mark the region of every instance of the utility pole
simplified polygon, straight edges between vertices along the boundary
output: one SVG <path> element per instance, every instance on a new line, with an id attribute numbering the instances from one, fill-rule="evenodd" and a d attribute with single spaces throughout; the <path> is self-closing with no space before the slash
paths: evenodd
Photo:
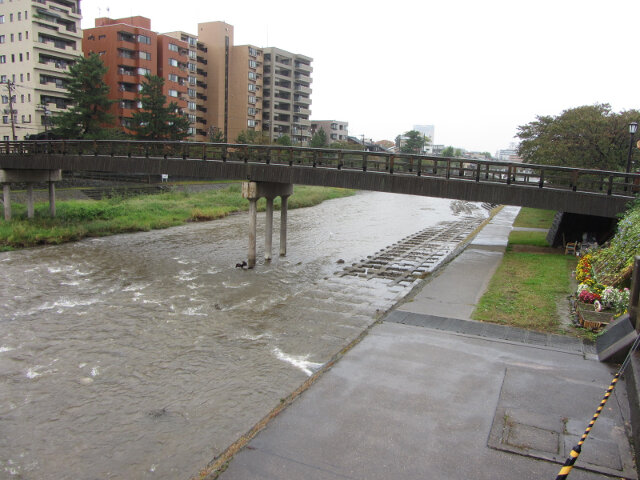
<path id="1" fill-rule="evenodd" d="M 7 88 L 9 100 L 9 107 L 11 120 L 12 134 L 12 138 L 15 142 L 17 139 L 15 132 L 15 121 L 13 105 L 13 92 L 15 88 L 15 84 L 11 80 L 7 80 Z"/>

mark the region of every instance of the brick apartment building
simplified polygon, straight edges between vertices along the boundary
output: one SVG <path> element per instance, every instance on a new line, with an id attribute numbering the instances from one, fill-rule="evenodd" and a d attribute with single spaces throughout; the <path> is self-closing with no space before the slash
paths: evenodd
<path id="1" fill-rule="evenodd" d="M 100 56 L 107 68 L 105 82 L 110 88 L 109 98 L 116 100 L 111 111 L 116 118 L 117 124 L 129 132 L 133 114 L 140 109 L 139 92 L 146 74 L 157 75 L 165 80 L 163 92 L 169 101 L 175 101 L 183 112 L 187 107 L 189 56 L 188 42 L 152 31 L 150 19 L 139 16 L 119 19 L 101 18 L 95 19 L 95 27 L 83 31 L 83 50 L 85 57 L 94 52 Z"/>

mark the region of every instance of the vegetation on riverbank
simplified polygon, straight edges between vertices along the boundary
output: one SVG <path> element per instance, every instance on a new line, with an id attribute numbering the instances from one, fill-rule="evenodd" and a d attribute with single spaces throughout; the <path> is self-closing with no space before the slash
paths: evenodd
<path id="1" fill-rule="evenodd" d="M 509 238 L 509 247 L 505 253 L 503 260 L 493 277 L 487 291 L 480 300 L 472 316 L 474 319 L 552 333 L 563 333 L 559 319 L 557 306 L 559 301 L 571 292 L 570 275 L 576 264 L 575 257 L 551 253 L 535 253 L 514 251 L 513 247 L 517 245 L 540 247 L 548 247 L 545 233 L 534 231 L 513 231 Z M 554 212 L 523 208 L 514 222 L 514 226 L 530 228 L 550 228 Z"/>
<path id="2" fill-rule="evenodd" d="M 12 204 L 13 217 L 11 221 L 0 221 L 0 251 L 29 247 L 46 244 L 58 244 L 82 239 L 88 237 L 96 237 L 122 233 L 166 228 L 184 224 L 191 221 L 205 221 L 223 218 L 231 213 L 248 210 L 248 202 L 242 198 L 240 185 L 232 185 L 227 188 L 197 192 L 171 192 L 158 195 L 147 195 L 130 198 L 113 198 L 96 201 L 92 200 L 61 201 L 57 203 L 57 216 L 53 219 L 49 217 L 48 203 L 36 203 L 35 208 L 35 218 L 28 220 L 26 216 L 26 205 Z M 288 204 L 290 209 L 313 206 L 330 199 L 353 195 L 355 191 L 335 188 L 296 186 Z M 258 210 L 264 210 L 266 201 L 262 198 L 258 203 Z M 274 208 L 280 209 L 280 197 L 274 201 Z"/>

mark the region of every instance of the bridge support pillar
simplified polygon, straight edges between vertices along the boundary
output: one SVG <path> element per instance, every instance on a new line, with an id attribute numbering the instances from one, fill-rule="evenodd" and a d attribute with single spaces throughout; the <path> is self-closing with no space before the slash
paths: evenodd
<path id="1" fill-rule="evenodd" d="M 10 184 L 3 184 L 3 197 L 4 213 L 4 217 L 5 221 L 11 220 L 11 207 L 10 188 Z"/>
<path id="2" fill-rule="evenodd" d="M 264 256 L 266 261 L 271 261 L 272 257 L 272 246 L 273 224 L 273 206 L 274 198 L 266 198 L 266 208 L 265 231 L 265 252 Z"/>
<path id="3" fill-rule="evenodd" d="M 287 230 L 288 197 L 290 196 L 284 194 L 281 198 L 281 211 L 280 234 L 280 247 L 279 256 L 286 256 Z"/>
<path id="4" fill-rule="evenodd" d="M 257 198 L 253 199 L 249 199 L 249 238 L 248 261 L 248 268 L 251 269 L 255 267 L 256 261 L 256 239 L 257 217 Z"/>
<path id="5" fill-rule="evenodd" d="M 50 216 L 55 219 L 56 213 L 55 192 L 55 182 L 51 181 L 48 182 L 49 196 Z"/>
<path id="6" fill-rule="evenodd" d="M 280 235 L 280 256 L 286 255 L 286 220 L 287 214 L 288 198 L 293 192 L 293 185 L 280 183 L 268 182 L 243 182 L 242 194 L 244 198 L 249 199 L 249 247 L 248 268 L 254 268 L 256 263 L 256 238 L 257 216 L 257 202 L 259 198 L 265 197 L 267 201 L 265 232 L 265 260 L 270 261 L 272 257 L 273 210 L 273 202 L 276 196 L 280 196 L 282 200 Z"/>
<path id="7" fill-rule="evenodd" d="M 55 217 L 55 189 L 54 182 L 62 180 L 61 170 L 50 170 L 0 169 L 0 182 L 3 186 L 4 217 L 7 221 L 11 219 L 11 208 L 10 187 L 11 183 L 27 183 L 27 214 L 28 218 L 34 218 L 34 206 L 33 183 L 48 183 L 49 189 L 49 199 L 51 216 Z"/>
<path id="8" fill-rule="evenodd" d="M 27 187 L 27 217 L 31 220 L 34 216 L 34 209 L 33 188 L 33 184 L 28 182 Z"/>

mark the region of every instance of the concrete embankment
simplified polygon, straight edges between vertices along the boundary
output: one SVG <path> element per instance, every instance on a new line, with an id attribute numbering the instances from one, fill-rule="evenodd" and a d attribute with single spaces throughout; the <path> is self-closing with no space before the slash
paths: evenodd
<path id="1" fill-rule="evenodd" d="M 580 340 L 559 336 L 542 336 L 502 326 L 484 324 L 467 319 L 499 262 L 517 209 L 505 208 L 478 234 L 466 250 L 386 316 L 290 406 L 275 418 L 239 452 L 220 476 L 223 480 L 268 478 L 289 479 L 480 479 L 513 478 L 527 479 L 554 478 L 592 416 L 613 376 L 614 368 L 598 362 L 593 353 Z M 620 478 L 637 478 L 629 439 L 629 410 L 625 385 L 619 383 L 584 447 L 570 478 L 587 480 L 613 476 Z"/>

